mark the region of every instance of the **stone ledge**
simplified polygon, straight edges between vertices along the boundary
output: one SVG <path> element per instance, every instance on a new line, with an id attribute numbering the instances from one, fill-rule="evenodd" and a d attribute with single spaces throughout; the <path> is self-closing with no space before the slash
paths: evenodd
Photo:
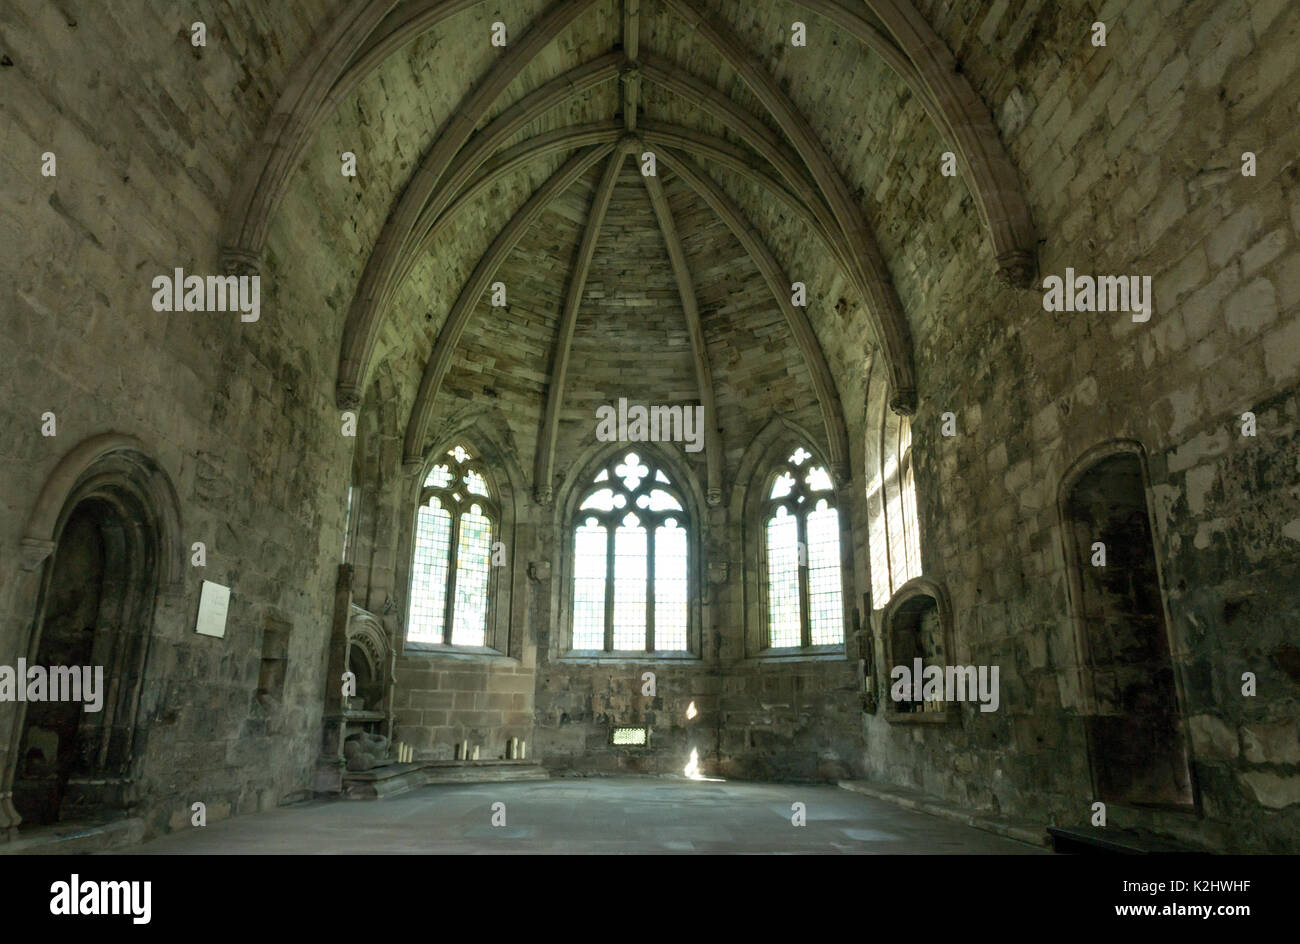
<path id="1" fill-rule="evenodd" d="M 901 807 L 963 824 L 1031 845 L 1050 847 L 1050 838 L 1045 826 L 1028 821 L 1014 821 L 975 811 L 971 811 L 912 789 L 857 780 L 841 780 L 837 785 L 843 789 L 896 804 Z"/>
<path id="2" fill-rule="evenodd" d="M 446 784 L 506 782 L 549 779 L 549 774 L 538 762 L 527 760 L 515 760 L 488 759 L 475 761 L 432 761 L 390 765 L 368 771 L 348 772 L 343 775 L 342 792 L 346 799 L 374 800 L 396 795 L 427 785 Z"/>
<path id="3" fill-rule="evenodd" d="M 145 821 L 139 818 L 129 818 L 94 825 L 57 824 L 19 833 L 20 838 L 7 843 L 0 842 L 0 854 L 84 854 L 104 851 L 140 844 L 144 839 Z"/>
<path id="4" fill-rule="evenodd" d="M 1047 828 L 1055 851 L 1063 853 L 1144 854 L 1207 854 L 1202 850 L 1141 830 L 1115 828 L 1063 827 L 1052 826 Z"/>

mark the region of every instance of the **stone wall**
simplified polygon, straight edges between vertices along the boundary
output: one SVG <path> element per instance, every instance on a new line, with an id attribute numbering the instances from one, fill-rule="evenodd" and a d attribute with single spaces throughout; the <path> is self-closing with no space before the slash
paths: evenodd
<path id="1" fill-rule="evenodd" d="M 975 247 L 982 241 L 970 205 L 946 199 L 948 184 L 936 175 L 918 191 L 934 216 L 907 251 L 924 282 L 904 273 L 900 281 L 908 310 L 935 313 L 917 337 L 922 403 L 913 424 L 926 574 L 946 583 L 953 600 L 958 661 L 1002 666 L 1002 709 L 985 715 L 967 707 L 959 726 L 893 726 L 880 714 L 865 718 L 863 764 L 870 775 L 1007 815 L 1066 823 L 1086 823 L 1092 799 L 1057 494 L 1068 468 L 1090 449 L 1108 440 L 1137 439 L 1148 457 L 1156 543 L 1184 717 L 1189 723 L 1203 818 L 1111 807 L 1111 825 L 1146 825 L 1214 848 L 1293 850 L 1298 811 L 1295 650 L 1282 629 L 1297 617 L 1296 466 L 1300 205 L 1297 201 L 1295 43 L 1300 13 L 1283 3 L 1161 3 L 1144 4 L 921 4 L 996 115 L 1027 186 L 1042 241 L 1041 273 L 1147 274 L 1154 277 L 1154 315 L 1143 325 L 1122 314 L 1044 312 L 1041 293 L 998 289 Z M 1107 47 L 1091 46 L 1089 27 L 1097 19 L 1110 26 Z M 963 249 L 945 266 L 946 250 L 920 245 L 940 236 Z M 1241 154 L 1257 152 L 1258 177 L 1241 176 Z M 1249 670 L 1260 680 L 1257 696 L 1243 697 L 1241 677 Z M 957 437 L 938 434 L 944 411 L 957 415 Z M 1258 436 L 1242 436 L 1242 413 L 1256 414 Z"/>
<path id="2" fill-rule="evenodd" d="M 156 312 L 151 305 L 153 278 L 181 266 L 189 274 L 216 274 L 219 221 L 234 173 L 290 69 L 340 3 L 201 5 L 181 16 L 100 4 L 8 5 L 0 18 L 4 41 L 2 173 L 6 182 L 0 225 L 10 235 L 0 269 L 0 536 L 0 663 L 10 665 L 27 651 L 35 597 L 27 591 L 42 571 L 22 571 L 16 549 L 40 490 L 60 459 L 90 437 L 112 431 L 138 438 L 179 496 L 183 581 L 175 593 L 161 587 L 135 743 L 141 764 L 133 797 L 151 832 L 189 821 L 191 803 L 205 802 L 209 822 L 302 795 L 318 750 L 324 662 L 349 447 L 335 419 L 327 365 L 338 342 L 336 326 L 313 315 L 321 307 L 303 267 L 267 267 L 259 322 L 242 323 L 238 313 Z M 288 626 L 286 679 L 280 699 L 257 699 L 263 634 L 267 625 Z M 232 588 L 225 638 L 198 637 L 193 630 L 204 578 Z M 189 23 L 207 21 L 209 46 L 191 47 Z M 0 739 L 10 739 L 12 704 L 0 705 Z M 190 567 L 192 542 L 206 544 L 206 567 Z M 41 176 L 44 152 L 56 154 L 56 177 Z M 56 435 L 42 436 L 42 413 L 55 413 Z M 331 239 L 305 224 L 302 238 Z"/>
<path id="3" fill-rule="evenodd" d="M 705 774 L 798 779 L 866 775 L 998 814 L 1037 822 L 1084 823 L 1093 800 L 1077 629 L 1058 499 L 1067 474 L 1099 445 L 1121 439 L 1141 444 L 1177 692 L 1188 731 L 1201 816 L 1113 807 L 1109 818 L 1227 850 L 1293 850 L 1300 825 L 1300 650 L 1294 643 L 1300 563 L 1300 245 L 1300 86 L 1296 79 L 1300 10 L 1284 1 L 916 0 L 992 114 L 1024 185 L 1040 239 L 1039 272 L 1153 276 L 1154 315 L 1045 312 L 1041 292 L 998 285 L 988 236 L 964 179 L 939 174 L 946 139 L 883 60 L 795 4 L 708 2 L 805 114 L 876 231 L 915 341 L 920 403 L 912 424 L 924 571 L 950 598 L 955 663 L 999 665 L 1003 692 L 997 713 L 966 706 L 951 724 L 889 721 L 880 600 L 871 601 L 864 456 L 880 358 L 867 308 L 816 236 L 753 183 L 701 159 L 809 297 L 808 317 L 827 358 L 849 428 L 851 480 L 840 488 L 849 640 L 842 656 L 782 661 L 754 659 L 747 608 L 755 581 L 738 493 L 750 485 L 754 445 L 777 421 L 823 451 L 828 443 L 807 366 L 754 264 L 713 213 L 668 171 L 662 179 L 694 279 L 717 402 L 726 503 L 706 509 L 703 455 L 675 453 L 699 504 L 700 637 L 696 662 L 585 662 L 564 658 L 566 522 L 556 509 L 595 452 L 593 407 L 616 401 L 693 404 L 698 397 L 681 305 L 642 184 L 628 162 L 583 301 L 550 484 L 532 479 L 555 329 L 598 167 L 543 215 L 500 269 L 512 300 L 504 310 L 479 302 L 436 401 L 426 454 L 462 432 L 490 443 L 513 495 L 509 642 L 501 656 L 405 651 L 398 662 L 397 735 L 430 759 L 469 739 L 493 758 L 516 736 L 554 770 L 677 772 L 697 747 Z M 343 435 L 333 387 L 345 316 L 394 201 L 496 52 L 480 41 L 496 18 L 522 25 L 547 5 L 533 0 L 478 6 L 392 55 L 320 124 L 273 216 L 263 269 L 262 318 L 152 310 L 151 278 L 174 270 L 215 274 L 221 219 L 236 176 L 297 64 L 343 7 L 342 2 L 254 3 L 199 4 L 191 15 L 76 3 L 3 12 L 4 231 L 22 234 L 0 261 L 0 665 L 25 652 L 41 573 L 16 566 L 27 517 L 51 471 L 77 443 L 110 430 L 139 438 L 178 495 L 182 546 L 204 541 L 208 559 L 160 597 L 147 673 L 139 795 L 153 831 L 186 823 L 191 802 L 207 802 L 210 820 L 302 795 L 317 757 L 329 631 L 355 441 Z M 409 578 L 412 478 L 400 441 L 425 367 L 465 280 L 497 231 L 564 158 L 554 154 L 504 177 L 464 207 L 394 295 L 364 387 L 354 595 L 401 639 Z M 720 57 L 660 4 L 643 11 L 643 42 L 758 114 L 762 106 Z M 617 42 L 620 19 L 612 3 L 570 26 L 488 113 Z M 613 82 L 573 99 L 520 134 L 612 117 L 619 98 Z M 201 579 L 233 587 L 225 639 L 193 634 Z M 662 89 L 645 86 L 646 113 L 724 136 L 728 130 Z M 258 698 L 264 638 L 288 630 L 282 695 Z M 648 750 L 613 749 L 609 727 L 652 724 Z M 861 713 L 859 658 L 871 662 L 876 710 Z M 809 21 L 809 47 L 785 42 L 792 21 Z M 207 21 L 209 46 L 190 46 L 191 20 Z M 339 175 L 339 155 L 357 152 L 358 177 Z M 657 695 L 641 696 L 641 672 L 656 671 Z M 40 176 L 43 152 L 57 154 L 58 176 Z M 556 505 L 535 502 L 538 485 L 555 486 Z M 1240 174 L 1242 152 L 1256 154 L 1257 176 Z M 1093 22 L 1107 23 L 1107 46 L 1091 44 Z M 44 412 L 57 415 L 57 436 L 40 435 Z M 939 435 L 945 412 L 956 415 L 957 436 Z"/>

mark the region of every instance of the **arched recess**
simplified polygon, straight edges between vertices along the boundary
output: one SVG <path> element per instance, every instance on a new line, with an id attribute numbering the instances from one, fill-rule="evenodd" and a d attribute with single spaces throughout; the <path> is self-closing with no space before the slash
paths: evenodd
<path id="1" fill-rule="evenodd" d="M 881 625 L 884 658 L 883 669 L 879 674 L 885 691 L 886 716 L 894 720 L 957 721 L 961 715 L 956 706 L 942 701 L 923 701 L 913 689 L 913 699 L 897 701 L 891 697 L 891 677 L 895 667 L 905 668 L 914 686 L 919 676 L 914 672 L 915 660 L 920 659 L 923 669 L 933 666 L 946 670 L 950 666 L 956 667 L 955 634 L 952 608 L 945 586 L 930 578 L 922 576 L 909 580 L 899 588 L 883 611 Z"/>
<path id="2" fill-rule="evenodd" d="M 179 504 L 170 479 L 136 437 L 109 432 L 85 440 L 64 456 L 46 481 L 30 513 L 21 543 L 27 577 L 21 581 L 15 601 L 19 611 L 32 614 L 27 631 L 5 662 L 12 665 L 21 657 L 34 667 L 56 650 L 76 657 L 79 664 L 103 667 L 100 711 L 46 719 L 41 710 L 57 702 L 0 704 L 0 726 L 8 735 L 0 751 L 0 829 L 9 832 L 23 820 L 14 804 L 15 785 L 38 806 L 45 805 L 38 797 L 55 790 L 48 816 L 90 814 L 129 808 L 138 798 L 134 792 L 145 720 L 138 717 L 156 609 L 162 595 L 178 596 L 183 588 L 184 561 Z M 63 606 L 65 600 L 92 599 L 85 612 Z"/>
<path id="3" fill-rule="evenodd" d="M 920 526 L 920 498 L 915 476 L 912 418 L 887 410 L 888 380 L 874 362 L 868 370 L 864 415 L 865 430 L 863 479 L 865 488 L 866 534 L 868 541 L 872 611 L 882 610 L 904 584 L 922 574 L 922 544 Z"/>
<path id="4" fill-rule="evenodd" d="M 388 716 L 389 730 L 384 733 L 391 737 L 391 720 L 392 699 L 395 688 L 395 669 L 396 653 L 386 629 L 373 614 L 355 605 L 351 607 L 347 629 L 347 669 L 355 674 L 357 696 L 362 702 L 362 710 L 383 712 Z"/>
<path id="5" fill-rule="evenodd" d="M 740 607 L 744 620 L 745 656 L 760 656 L 767 650 L 765 629 L 767 618 L 763 605 L 766 598 L 763 583 L 767 578 L 764 515 L 769 489 L 774 476 L 785 467 L 785 459 L 798 447 L 812 451 L 812 464 L 825 466 L 831 475 L 835 493 L 840 533 L 840 574 L 843 609 L 844 643 L 831 648 L 836 652 L 853 652 L 855 623 L 853 602 L 856 597 L 854 581 L 851 499 L 847 489 L 848 479 L 837 477 L 824 451 L 823 441 L 798 424 L 778 415 L 768 422 L 747 448 L 738 466 L 730 500 L 730 515 L 741 551 Z"/>
<path id="6" fill-rule="evenodd" d="M 557 600 L 555 630 L 550 634 L 550 655 L 551 660 L 563 658 L 568 651 L 573 627 L 574 537 L 573 528 L 580 514 L 579 506 L 602 468 L 622 454 L 631 453 L 652 458 L 653 463 L 662 468 L 684 501 L 685 513 L 689 520 L 688 553 L 688 585 L 689 619 L 687 636 L 689 655 L 683 654 L 682 658 L 698 659 L 705 655 L 702 627 L 708 624 L 708 606 L 701 591 L 705 572 L 709 522 L 706 497 L 694 469 L 675 450 L 653 442 L 595 442 L 579 452 L 568 469 L 563 471 L 565 478 L 556 496 L 551 518 L 558 540 L 560 566 L 552 569 L 552 599 Z M 655 658 L 670 658 L 657 653 Z"/>
<path id="7" fill-rule="evenodd" d="M 1167 606 L 1151 508 L 1149 476 L 1145 448 L 1135 439 L 1101 443 L 1084 453 L 1063 475 L 1058 498 L 1071 621 L 1075 631 L 1077 676 L 1095 798 L 1105 802 L 1193 811 L 1199 802 L 1191 761 L 1190 733 L 1186 721 L 1184 688 Z"/>
<path id="8" fill-rule="evenodd" d="M 505 563 L 490 589 L 490 649 L 517 660 L 524 659 L 527 604 L 526 568 L 520 556 L 521 549 L 532 546 L 531 525 L 522 515 L 527 493 L 527 482 L 514 450 L 508 422 L 496 408 L 472 411 L 448 418 L 429 448 L 423 451 L 418 462 L 403 464 L 408 476 L 401 489 L 396 585 L 402 590 L 399 610 L 402 615 L 400 649 L 406 656 L 420 649 L 436 650 L 446 647 L 426 646 L 411 648 L 406 641 L 416 522 L 420 496 L 428 470 L 457 443 L 465 443 L 490 473 L 502 524 L 497 539 L 504 544 Z"/>

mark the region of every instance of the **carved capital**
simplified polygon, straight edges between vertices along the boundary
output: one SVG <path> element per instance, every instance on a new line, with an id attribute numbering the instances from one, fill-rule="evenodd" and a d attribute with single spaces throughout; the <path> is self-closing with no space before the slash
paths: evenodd
<path id="1" fill-rule="evenodd" d="M 261 259 L 259 254 L 248 250 L 236 247 L 222 247 L 220 255 L 220 264 L 225 274 L 237 276 L 260 276 Z"/>
<path id="2" fill-rule="evenodd" d="M 890 410 L 901 416 L 911 416 L 915 415 L 917 404 L 917 393 L 916 388 L 901 388 L 893 391 L 889 403 Z"/>
<path id="3" fill-rule="evenodd" d="M 543 560 L 530 562 L 528 569 L 528 574 L 531 579 L 537 582 L 545 581 L 550 579 L 552 566 L 550 560 Z"/>
<path id="4" fill-rule="evenodd" d="M 20 543 L 21 553 L 21 566 L 25 571 L 35 571 L 54 550 L 56 546 L 55 542 L 32 538 L 23 538 Z"/>
<path id="5" fill-rule="evenodd" d="M 717 585 L 725 583 L 729 575 L 729 562 L 725 561 L 714 561 L 709 564 L 708 573 L 710 583 Z"/>
<path id="6" fill-rule="evenodd" d="M 354 410 L 359 408 L 361 403 L 360 391 L 355 384 L 341 384 L 336 385 L 336 405 L 341 410 Z"/>
<path id="7" fill-rule="evenodd" d="M 706 500 L 708 505 L 712 507 L 720 505 L 722 501 L 722 488 L 708 488 L 706 495 Z"/>
<path id="8" fill-rule="evenodd" d="M 997 275 L 1000 282 L 1008 287 L 1025 289 L 1033 286 L 1036 270 L 1036 266 L 1033 254 L 1026 250 L 1015 250 L 1004 253 L 997 257 Z"/>
<path id="9" fill-rule="evenodd" d="M 540 505 L 547 506 L 551 504 L 553 500 L 553 490 L 551 486 L 539 486 L 535 488 L 534 495 L 535 501 Z"/>

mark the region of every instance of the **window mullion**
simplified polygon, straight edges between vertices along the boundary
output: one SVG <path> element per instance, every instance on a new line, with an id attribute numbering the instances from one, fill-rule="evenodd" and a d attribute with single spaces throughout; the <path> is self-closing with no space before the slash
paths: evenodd
<path id="1" fill-rule="evenodd" d="M 655 539 L 656 531 L 651 521 L 647 527 L 646 587 L 646 636 L 645 643 L 646 651 L 654 651 L 655 645 L 655 624 L 654 620 L 655 600 Z"/>
<path id="2" fill-rule="evenodd" d="M 797 531 L 797 542 L 796 549 L 803 548 L 802 561 L 797 560 L 800 607 L 800 631 L 801 645 L 807 647 L 811 641 L 809 602 L 807 525 L 805 513 L 796 515 Z"/>
<path id="3" fill-rule="evenodd" d="M 483 639 L 483 645 L 489 648 L 502 648 L 497 646 L 496 632 L 493 624 L 494 606 L 494 592 L 497 586 L 496 579 L 497 568 L 493 565 L 493 554 L 494 540 L 497 536 L 496 529 L 497 523 L 492 511 L 485 506 L 487 525 L 488 567 L 485 587 Z"/>
<path id="4" fill-rule="evenodd" d="M 615 589 L 614 569 L 616 529 L 614 525 L 614 520 L 610 518 L 604 522 L 607 534 L 605 579 L 606 583 L 605 604 L 605 617 L 604 650 L 608 652 L 613 650 L 614 593 Z"/>
<path id="5" fill-rule="evenodd" d="M 449 540 L 447 584 L 444 617 L 443 644 L 451 645 L 452 635 L 452 621 L 454 617 L 454 608 L 456 581 L 458 566 L 458 549 L 461 520 L 459 509 L 452 515 Z"/>

